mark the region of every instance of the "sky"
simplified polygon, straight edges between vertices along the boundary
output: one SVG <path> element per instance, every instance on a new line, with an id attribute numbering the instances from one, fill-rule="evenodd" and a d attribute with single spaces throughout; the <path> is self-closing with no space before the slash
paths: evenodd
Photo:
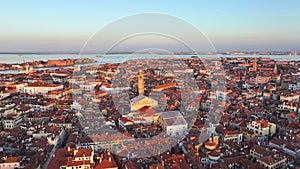
<path id="1" fill-rule="evenodd" d="M 201 31 L 212 43 L 215 47 L 217 51 L 300 51 L 300 1 L 296 0 L 287 0 L 283 1 L 275 0 L 209 0 L 205 1 L 195 0 L 182 1 L 176 0 L 153 0 L 149 1 L 143 0 L 108 0 L 110 1 L 92 0 L 87 1 L 79 0 L 47 0 L 43 1 L 35 0 L 2 0 L 0 7 L 0 52 L 32 52 L 65 51 L 79 51 L 92 35 L 106 26 L 122 18 L 136 14 L 153 12 L 167 14 L 180 18 L 189 23 Z"/>

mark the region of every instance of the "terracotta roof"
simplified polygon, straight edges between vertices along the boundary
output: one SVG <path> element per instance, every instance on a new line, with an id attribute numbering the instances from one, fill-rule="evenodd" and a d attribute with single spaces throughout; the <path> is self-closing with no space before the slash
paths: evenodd
<path id="1" fill-rule="evenodd" d="M 41 83 L 35 82 L 37 83 L 30 83 L 29 82 L 28 87 L 53 87 L 64 86 L 61 84 L 53 84 Z"/>
<path id="2" fill-rule="evenodd" d="M 117 167 L 115 163 L 115 162 L 107 160 L 108 159 L 105 159 L 94 168 L 96 169 L 101 169 L 110 168 Z"/>
<path id="3" fill-rule="evenodd" d="M 153 89 L 163 89 L 173 87 L 177 85 L 174 83 L 169 83 L 160 85 L 154 87 Z"/>
<path id="4" fill-rule="evenodd" d="M 215 150 L 213 151 L 208 155 L 215 157 L 219 157 L 220 156 L 220 152 Z"/>
<path id="5" fill-rule="evenodd" d="M 270 126 L 269 122 L 266 120 L 262 120 L 264 119 L 260 120 L 256 120 L 255 122 L 259 125 L 260 125 L 261 128 L 266 128 Z"/>
<path id="6" fill-rule="evenodd" d="M 60 148 L 56 149 L 56 150 L 54 154 L 54 158 L 53 156 L 47 168 L 50 169 L 59 168 L 61 166 L 67 165 L 68 157 L 70 155 L 68 151 L 66 150 L 68 149 L 62 148 Z"/>
<path id="7" fill-rule="evenodd" d="M 270 154 L 270 152 L 266 151 L 266 149 L 260 146 L 256 145 L 255 145 L 250 149 L 253 151 L 259 154 L 263 154 L 261 155 L 265 156 Z"/>
<path id="8" fill-rule="evenodd" d="M 75 156 L 76 157 L 82 157 L 91 156 L 92 155 L 92 151 L 94 150 L 91 149 L 80 149 L 76 150 L 78 151 Z M 75 154 L 76 149 L 74 152 Z"/>
<path id="9" fill-rule="evenodd" d="M 69 158 L 67 164 L 67 166 L 72 166 L 87 165 L 91 165 L 90 160 L 86 160 L 76 161 L 75 162 L 73 158 Z"/>
<path id="10" fill-rule="evenodd" d="M 17 157 L 8 157 L 5 161 L 4 163 L 12 163 L 19 162 L 19 158 Z"/>
<path id="11" fill-rule="evenodd" d="M 273 155 L 271 155 L 264 157 L 259 158 L 258 160 L 263 162 L 269 165 L 273 164 L 284 159 L 284 157 L 280 156 L 277 154 L 278 157 L 275 158 Z"/>
<path id="12" fill-rule="evenodd" d="M 121 117 L 119 120 L 125 123 L 128 122 L 132 122 L 132 123 L 134 122 L 124 117 Z"/>

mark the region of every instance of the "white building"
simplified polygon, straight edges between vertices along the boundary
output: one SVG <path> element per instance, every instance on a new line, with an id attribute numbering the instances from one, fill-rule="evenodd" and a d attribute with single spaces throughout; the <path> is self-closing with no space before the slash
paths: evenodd
<path id="1" fill-rule="evenodd" d="M 283 101 L 283 103 L 278 106 L 279 108 L 279 109 L 292 111 L 297 112 L 298 112 L 298 103 L 294 101 Z"/>
<path id="2" fill-rule="evenodd" d="M 223 89 L 225 90 L 217 90 L 216 93 L 216 97 L 217 99 L 222 101 L 226 101 L 226 98 L 228 94 L 232 92 L 231 90 L 227 90 Z"/>
<path id="3" fill-rule="evenodd" d="M 257 161 L 258 163 L 268 169 L 277 169 L 286 168 L 287 166 L 287 158 L 284 156 L 277 154 L 273 155 L 271 155 L 264 157 L 258 158 Z"/>
<path id="4" fill-rule="evenodd" d="M 80 111 L 82 108 L 81 104 L 77 103 L 79 102 L 75 100 L 72 104 L 71 107 L 71 109 L 78 110 Z"/>
<path id="5" fill-rule="evenodd" d="M 73 157 L 68 158 L 68 161 L 66 165 L 62 166 L 60 166 L 60 169 L 80 169 L 78 168 L 87 169 L 91 169 L 94 164 L 94 150 L 92 149 L 75 149 L 73 152 Z M 72 152 L 71 150 L 70 152 Z"/>
<path id="6" fill-rule="evenodd" d="M 85 90 L 90 91 L 95 89 L 96 84 L 94 83 L 83 83 L 85 84 L 80 84 L 80 88 L 81 90 Z"/>
<path id="7" fill-rule="evenodd" d="M 52 102 L 48 102 L 42 101 L 44 102 L 38 102 L 26 104 L 26 106 L 29 106 L 33 108 L 35 112 L 36 111 L 44 111 L 51 110 L 55 108 L 55 104 Z"/>
<path id="8" fill-rule="evenodd" d="M 14 88 L 17 90 L 15 91 L 20 91 L 21 88 L 23 88 L 28 85 L 27 83 L 19 82 L 13 82 L 15 83 L 11 83 L 6 86 L 6 87 L 10 88 Z"/>
<path id="9" fill-rule="evenodd" d="M 0 93 L 0 100 L 4 99 L 10 96 L 10 93 Z"/>
<path id="10" fill-rule="evenodd" d="M 276 131 L 276 124 L 268 122 L 267 120 L 254 120 L 256 121 L 249 122 L 247 125 L 247 129 L 249 129 L 249 130 L 254 132 L 259 135 L 266 136 L 272 136 Z"/>
<path id="11" fill-rule="evenodd" d="M 243 135 L 240 131 L 236 130 L 231 130 L 233 131 L 229 130 L 226 130 L 222 133 L 224 134 L 223 136 L 223 140 L 226 141 L 235 142 L 239 143 L 242 142 L 243 136 Z"/>
<path id="12" fill-rule="evenodd" d="M 288 89 L 291 90 L 299 90 L 299 86 L 297 82 L 297 84 L 295 83 L 291 83 L 289 84 L 288 85 Z"/>
<path id="13" fill-rule="evenodd" d="M 22 120 L 22 117 L 16 114 L 11 114 L 2 121 L 4 129 L 11 129 L 16 127 L 21 124 Z"/>
<path id="14" fill-rule="evenodd" d="M 292 93 L 282 93 L 280 96 L 280 100 L 283 101 L 294 101 L 299 102 L 299 99 L 300 95 L 294 92 L 290 92 Z"/>
<path id="15" fill-rule="evenodd" d="M 170 136 L 183 136 L 187 133 L 188 125 L 186 121 L 183 117 L 181 113 L 178 111 L 170 111 L 166 112 L 161 112 L 159 115 L 158 119 L 158 123 L 166 133 Z"/>
<path id="16" fill-rule="evenodd" d="M 36 83 L 32 83 L 20 88 L 20 92 L 22 93 L 35 94 L 45 94 L 49 92 L 50 91 L 57 90 L 61 90 L 63 89 L 63 85 L 61 84 L 52 84 Z"/>

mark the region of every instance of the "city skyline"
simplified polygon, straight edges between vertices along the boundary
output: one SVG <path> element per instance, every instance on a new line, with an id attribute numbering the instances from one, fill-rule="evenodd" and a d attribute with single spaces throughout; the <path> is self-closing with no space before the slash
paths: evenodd
<path id="1" fill-rule="evenodd" d="M 300 42 L 299 33 L 300 25 L 298 22 L 300 18 L 299 10 L 296 9 L 300 2 L 294 1 L 256 1 L 240 2 L 232 1 L 231 3 L 222 1 L 208 2 L 189 1 L 189 3 L 185 3 L 177 1 L 153 1 L 149 2 L 131 1 L 131 3 L 116 1 L 105 2 L 101 1 L 90 1 L 90 3 L 75 1 L 51 1 L 46 2 L 32 1 L 25 2 L 16 0 L 3 2 L 0 8 L 2 14 L 0 17 L 2 21 L 0 24 L 1 28 L 0 33 L 1 38 L 0 43 L 0 52 L 78 52 L 89 38 L 96 32 L 107 25 L 121 18 L 132 15 L 142 13 L 161 13 L 180 18 L 193 25 L 209 38 L 214 45 L 217 51 L 300 51 L 300 49 L 297 44 Z"/>

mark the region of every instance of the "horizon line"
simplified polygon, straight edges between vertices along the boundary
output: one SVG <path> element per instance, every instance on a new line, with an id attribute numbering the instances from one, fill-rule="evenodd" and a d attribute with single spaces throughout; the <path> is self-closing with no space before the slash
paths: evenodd
<path id="1" fill-rule="evenodd" d="M 38 55 L 45 54 L 45 55 L 50 54 L 96 54 L 135 54 L 133 53 L 140 54 L 154 54 L 173 55 L 171 54 L 180 55 L 189 54 L 193 55 L 200 54 L 212 55 L 217 54 L 243 54 L 296 54 L 296 55 L 300 54 L 300 51 L 295 51 L 281 50 L 275 51 L 277 50 L 265 51 L 253 51 L 255 50 L 250 51 L 246 51 L 240 50 L 242 51 L 237 50 L 233 50 L 231 51 L 227 51 L 207 52 L 198 52 L 178 51 L 171 51 L 166 53 L 162 52 L 157 52 L 153 51 L 147 52 L 143 52 L 125 51 L 107 52 L 96 52 L 92 51 L 83 53 L 81 53 L 78 51 L 44 51 L 46 52 L 40 51 L 28 51 L 24 52 L 20 51 L 16 52 L 14 51 L 0 52 L 0 54 L 20 54 L 18 55 L 27 54 L 34 54 Z"/>

